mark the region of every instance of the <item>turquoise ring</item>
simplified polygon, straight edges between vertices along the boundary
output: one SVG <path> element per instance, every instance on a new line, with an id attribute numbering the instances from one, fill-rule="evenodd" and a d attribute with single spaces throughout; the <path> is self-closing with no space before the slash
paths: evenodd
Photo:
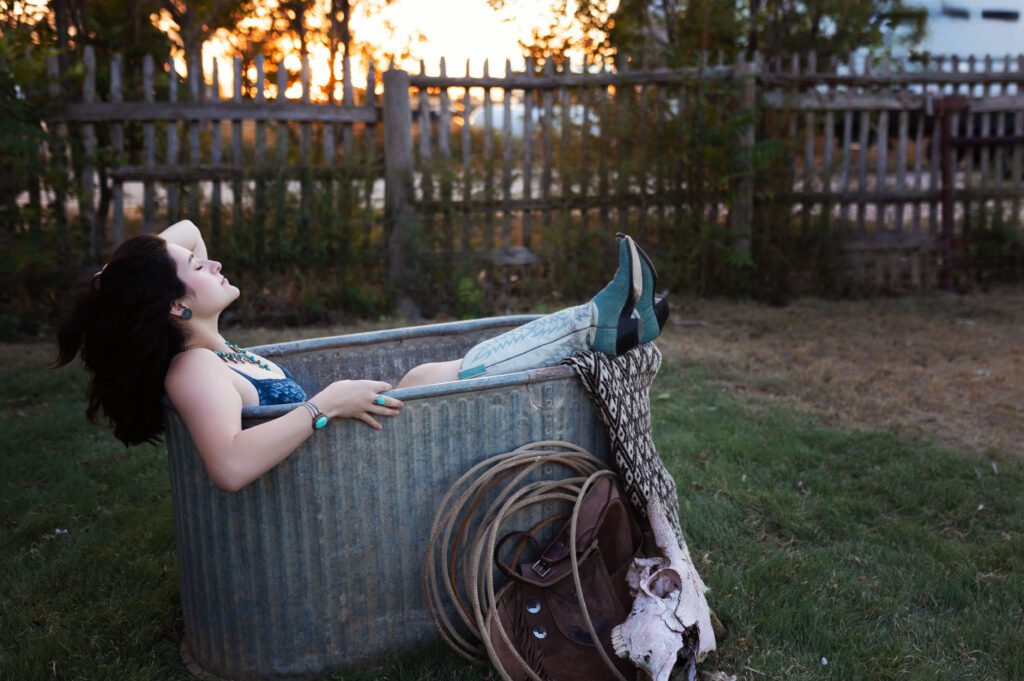
<path id="1" fill-rule="evenodd" d="M 386 404 L 386 400 L 387 399 L 382 396 L 377 396 L 377 398 L 373 401 L 378 405 L 383 406 Z"/>

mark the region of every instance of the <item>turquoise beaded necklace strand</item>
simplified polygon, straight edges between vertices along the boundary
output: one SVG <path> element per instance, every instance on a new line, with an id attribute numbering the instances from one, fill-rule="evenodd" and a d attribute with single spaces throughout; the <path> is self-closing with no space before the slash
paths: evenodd
<path id="1" fill-rule="evenodd" d="M 232 353 L 214 351 L 216 355 L 226 362 L 254 364 L 261 368 L 269 370 L 269 367 L 267 363 L 259 360 L 250 352 L 234 344 L 226 343 L 229 349 L 233 351 Z"/>

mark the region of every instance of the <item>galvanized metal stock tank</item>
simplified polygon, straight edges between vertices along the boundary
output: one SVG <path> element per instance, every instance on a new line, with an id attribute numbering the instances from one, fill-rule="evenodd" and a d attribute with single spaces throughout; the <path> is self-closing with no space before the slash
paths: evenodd
<path id="1" fill-rule="evenodd" d="M 185 632 L 181 652 L 193 671 L 228 679 L 307 679 L 389 655 L 436 636 L 422 584 L 422 565 L 436 508 L 449 486 L 476 462 L 531 442 L 552 439 L 571 441 L 606 459 L 608 438 L 578 378 L 569 367 L 559 366 L 513 374 L 393 391 L 407 406 L 379 432 L 355 420 L 333 420 L 273 470 L 235 494 L 214 488 L 175 408 L 164 399 Z M 458 358 L 477 342 L 534 318 L 521 316 L 422 326 L 264 346 L 253 349 L 288 368 L 309 395 L 341 378 L 374 378 L 394 383 L 416 364 Z M 248 428 L 282 415 L 293 406 L 245 407 L 242 422 Z"/>

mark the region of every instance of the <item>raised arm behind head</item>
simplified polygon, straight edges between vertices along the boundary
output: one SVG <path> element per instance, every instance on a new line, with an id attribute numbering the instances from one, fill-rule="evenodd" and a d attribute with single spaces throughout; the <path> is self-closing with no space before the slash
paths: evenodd
<path id="1" fill-rule="evenodd" d="M 207 249 L 199 228 L 190 220 L 182 220 L 172 225 L 161 232 L 159 236 L 169 243 L 178 245 L 192 252 L 195 257 L 200 260 L 208 259 Z"/>

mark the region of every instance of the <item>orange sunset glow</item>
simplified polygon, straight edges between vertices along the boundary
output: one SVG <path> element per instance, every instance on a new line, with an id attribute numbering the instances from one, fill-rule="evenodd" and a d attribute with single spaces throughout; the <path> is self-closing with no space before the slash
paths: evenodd
<path id="1" fill-rule="evenodd" d="M 350 27 L 354 42 L 371 45 L 378 70 L 386 65 L 385 56 L 397 55 L 396 66 L 418 74 L 421 59 L 428 74 L 439 75 L 441 58 L 445 59 L 448 75 L 465 75 L 468 61 L 471 75 L 482 75 L 485 60 L 489 61 L 491 74 L 501 75 L 508 59 L 515 70 L 523 67 L 523 52 L 519 41 L 530 42 L 534 29 L 545 32 L 555 18 L 553 0 L 508 0 L 502 10 L 493 10 L 485 0 L 394 0 L 382 6 L 373 6 L 366 2 L 354 2 Z M 232 59 L 238 52 L 237 38 L 228 30 L 222 29 L 203 45 L 202 61 L 205 80 L 210 83 L 216 60 L 222 97 L 230 97 L 232 90 Z M 322 42 L 308 42 L 307 49 L 310 66 L 311 96 L 314 101 L 327 101 L 332 67 L 330 50 Z M 254 13 L 243 21 L 240 27 L 261 30 L 269 29 L 274 11 L 278 11 L 278 0 L 262 0 Z M 301 70 L 300 44 L 297 38 L 289 36 L 275 42 L 274 47 L 285 55 L 284 66 L 294 75 Z M 365 88 L 368 65 L 367 55 L 358 50 L 352 50 L 352 84 L 359 89 Z M 322 0 L 316 0 L 305 14 L 306 28 L 321 29 L 328 21 Z M 154 24 L 175 39 L 177 27 L 166 11 L 152 17 Z M 334 100 L 342 99 L 342 58 L 339 52 L 335 57 L 333 66 L 336 79 Z M 301 84 L 294 81 L 284 95 L 291 99 L 301 98 Z M 175 56 L 177 70 L 183 75 L 188 72 L 180 51 Z M 269 98 L 276 97 L 276 87 L 268 82 L 264 93 Z M 608 2 L 609 12 L 615 11 L 619 0 Z M 248 78 L 256 79 L 255 67 L 249 67 Z M 582 61 L 582 54 L 571 57 Z"/>

